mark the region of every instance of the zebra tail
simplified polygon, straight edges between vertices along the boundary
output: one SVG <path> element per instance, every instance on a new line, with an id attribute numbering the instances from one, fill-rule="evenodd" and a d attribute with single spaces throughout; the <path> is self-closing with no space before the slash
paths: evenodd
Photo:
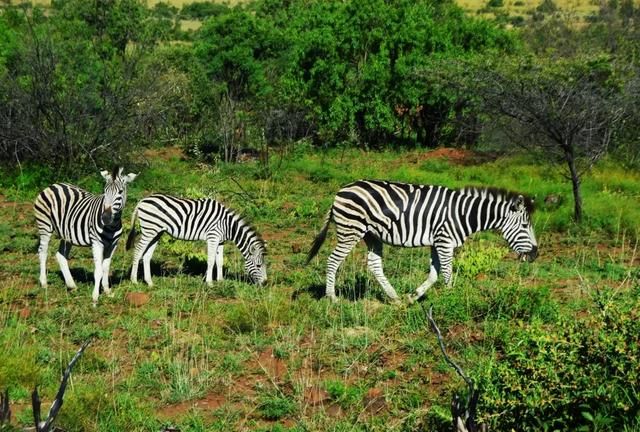
<path id="1" fill-rule="evenodd" d="M 322 245 L 326 239 L 329 227 L 331 221 L 332 213 L 333 208 L 331 208 L 327 214 L 325 218 L 325 222 L 323 227 L 316 237 L 314 241 L 308 254 L 307 259 L 305 265 L 308 265 L 311 260 L 316 256 Z"/>
<path id="2" fill-rule="evenodd" d="M 131 229 L 127 238 L 127 240 L 125 250 L 129 250 L 133 247 L 135 240 L 136 235 L 137 233 L 135 227 L 137 215 L 137 211 L 138 209 L 137 206 L 134 210 L 132 217 L 132 224 Z"/>

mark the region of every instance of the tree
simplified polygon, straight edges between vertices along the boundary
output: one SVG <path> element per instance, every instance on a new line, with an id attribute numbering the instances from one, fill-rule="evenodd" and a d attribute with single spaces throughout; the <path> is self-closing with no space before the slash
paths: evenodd
<path id="1" fill-rule="evenodd" d="M 147 38 L 147 24 L 138 13 L 128 13 L 136 4 L 132 1 L 99 1 L 86 8 L 88 1 L 57 1 L 46 16 L 35 9 L 31 16 L 9 10 L 0 16 L 0 161 L 14 166 L 26 162 L 42 163 L 54 170 L 75 174 L 126 160 L 139 146 L 157 139 L 165 124 L 171 105 L 168 100 L 174 90 L 159 67 L 153 66 L 150 54 L 154 41 Z M 120 20 L 121 34 L 117 35 L 110 21 Z"/>
<path id="2" fill-rule="evenodd" d="M 485 111 L 497 119 L 504 120 L 503 129 L 514 143 L 531 151 L 553 163 L 564 165 L 564 174 L 572 182 L 574 201 L 574 217 L 577 223 L 581 221 L 583 214 L 581 188 L 581 177 L 607 152 L 615 134 L 620 131 L 631 109 L 623 84 L 616 75 L 607 56 L 580 60 L 565 60 L 554 63 L 536 62 L 523 62 L 508 63 L 499 70 L 492 67 L 480 69 L 476 83 L 482 96 Z"/>

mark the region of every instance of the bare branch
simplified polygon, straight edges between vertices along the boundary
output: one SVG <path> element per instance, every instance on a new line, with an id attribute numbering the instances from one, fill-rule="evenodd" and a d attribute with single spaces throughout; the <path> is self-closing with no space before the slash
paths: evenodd
<path id="1" fill-rule="evenodd" d="M 11 419 L 11 411 L 9 405 L 9 400 L 8 389 L 5 389 L 5 392 L 2 394 L 0 394 L 0 425 L 9 423 Z"/>
<path id="2" fill-rule="evenodd" d="M 458 374 L 467 384 L 469 390 L 465 404 L 462 403 L 458 394 L 454 394 L 451 405 L 452 418 L 454 430 L 458 432 L 474 432 L 482 430 L 486 430 L 485 425 L 476 425 L 475 419 L 480 392 L 475 388 L 473 380 L 466 375 L 460 366 L 455 363 L 448 355 L 445 348 L 441 332 L 432 316 L 433 305 L 427 312 L 422 302 L 421 305 L 427 316 L 432 330 L 436 334 L 441 351 L 447 363 L 456 370 Z"/>
<path id="3" fill-rule="evenodd" d="M 37 432 L 49 432 L 52 424 L 56 417 L 63 403 L 63 398 L 71 372 L 74 366 L 93 339 L 91 336 L 79 349 L 69 363 L 64 372 L 61 383 L 55 398 L 52 404 L 46 419 L 41 422 L 40 419 L 40 410 L 41 404 L 38 392 L 36 386 L 32 394 L 32 402 L 35 426 Z"/>

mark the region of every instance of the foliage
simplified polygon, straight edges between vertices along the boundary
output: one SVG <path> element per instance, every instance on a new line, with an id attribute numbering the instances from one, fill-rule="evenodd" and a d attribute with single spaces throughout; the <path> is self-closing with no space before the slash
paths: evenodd
<path id="1" fill-rule="evenodd" d="M 513 143 L 537 154 L 551 163 L 564 165 L 565 176 L 572 182 L 574 199 L 574 219 L 580 223 L 582 216 L 582 198 L 580 184 L 583 174 L 589 171 L 595 162 L 607 153 L 613 136 L 624 131 L 625 121 L 634 110 L 633 96 L 628 93 L 636 86 L 625 84 L 625 77 L 618 75 L 607 57 L 591 58 L 548 62 L 516 61 L 510 64 L 505 62 L 500 70 L 483 66 L 475 78 L 481 81 L 479 85 L 483 106 L 487 112 L 506 122 L 502 128 Z M 631 83 L 637 81 L 640 77 L 633 75 L 629 79 Z"/>
<path id="2" fill-rule="evenodd" d="M 626 423 L 640 414 L 639 380 L 640 376 L 640 323 L 637 310 L 638 292 L 617 293 L 604 289 L 597 292 L 594 299 L 599 308 L 593 315 L 578 319 L 561 319 L 551 327 L 536 322 L 509 329 L 500 339 L 502 343 L 497 348 L 501 358 L 487 370 L 483 387 L 485 391 L 484 403 L 503 414 L 491 418 L 492 427 L 498 430 L 621 430 Z"/>
<path id="3" fill-rule="evenodd" d="M 493 270 L 499 262 L 503 259 L 508 250 L 503 247 L 499 247 L 489 244 L 485 241 L 481 240 L 477 244 L 464 248 L 462 252 L 456 257 L 456 268 L 460 275 L 469 278 L 474 278 L 480 274 Z"/>
<path id="4" fill-rule="evenodd" d="M 85 171 L 126 161 L 136 149 L 158 138 L 165 120 L 166 101 L 173 89 L 162 80 L 160 68 L 150 67 L 149 55 L 158 36 L 152 20 L 146 20 L 146 9 L 133 0 L 109 1 L 100 11 L 81 1 L 70 0 L 55 2 L 48 19 L 36 8 L 30 18 L 10 8 L 0 16 L 1 41 L 0 58 L 0 160 L 6 164 L 42 163 L 59 172 L 74 167 Z"/>
<path id="5" fill-rule="evenodd" d="M 202 19 L 221 14 L 225 12 L 227 8 L 224 4 L 209 2 L 194 2 L 183 5 L 180 11 L 180 16 L 185 19 Z"/>

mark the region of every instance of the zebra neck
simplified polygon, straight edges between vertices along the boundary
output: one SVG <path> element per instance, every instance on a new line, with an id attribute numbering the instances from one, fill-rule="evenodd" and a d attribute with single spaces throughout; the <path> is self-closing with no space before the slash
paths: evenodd
<path id="1" fill-rule="evenodd" d="M 248 254 L 249 247 L 256 237 L 256 234 L 252 228 L 248 225 L 236 214 L 230 214 L 227 218 L 223 235 L 223 240 L 229 240 L 234 242 L 243 255 Z"/>
<path id="2" fill-rule="evenodd" d="M 476 232 L 491 230 L 496 229 L 501 229 L 504 218 L 504 202 L 498 201 L 493 199 L 481 197 L 464 197 L 468 199 L 461 204 L 460 227 L 465 238 Z"/>

